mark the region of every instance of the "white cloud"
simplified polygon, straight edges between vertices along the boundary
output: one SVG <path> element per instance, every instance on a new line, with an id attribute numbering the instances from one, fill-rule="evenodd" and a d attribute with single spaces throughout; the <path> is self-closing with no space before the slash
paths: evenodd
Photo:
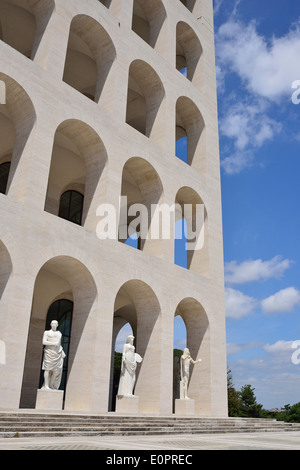
<path id="1" fill-rule="evenodd" d="M 235 261 L 225 263 L 225 279 L 227 283 L 236 284 L 240 284 L 253 281 L 263 281 L 272 278 L 280 278 L 283 274 L 291 265 L 291 261 L 287 259 L 283 259 L 280 256 L 276 256 L 270 260 L 264 261 L 260 259 L 243 261 L 239 264 Z"/>
<path id="2" fill-rule="evenodd" d="M 247 25 L 232 18 L 220 27 L 216 35 L 216 45 L 218 64 L 238 74 L 244 82 L 248 90 L 255 94 L 273 101 L 277 101 L 286 96 L 291 96 L 291 86 L 292 82 L 300 77 L 300 23 L 293 27 L 288 34 L 280 38 L 273 37 L 269 42 L 265 37 L 258 34 L 255 22 L 254 21 Z"/>
<path id="3" fill-rule="evenodd" d="M 250 297 L 239 291 L 229 287 L 228 286 L 225 290 L 226 317 L 234 319 L 239 319 L 248 315 L 252 312 L 257 305 L 256 299 Z"/>
<path id="4" fill-rule="evenodd" d="M 242 83 L 238 90 L 243 96 L 235 96 L 226 103 L 226 114 L 220 113 L 220 134 L 231 140 L 232 148 L 227 149 L 221 161 L 224 172 L 228 174 L 237 174 L 254 164 L 258 149 L 278 135 L 282 131 L 283 125 L 274 119 L 274 110 L 272 106 L 281 104 L 283 99 L 291 101 L 292 93 L 292 83 L 300 77 L 300 20 L 286 35 L 279 38 L 273 37 L 269 39 L 259 34 L 255 21 L 245 24 L 237 20 L 235 14 L 238 2 L 229 20 L 220 27 L 216 34 L 216 49 L 217 79 L 219 94 L 224 92 L 226 81 L 226 75 L 233 72 L 241 79 Z"/>
<path id="5" fill-rule="evenodd" d="M 268 104 L 263 100 L 256 100 L 251 103 L 239 102 L 228 106 L 228 110 L 225 116 L 220 119 L 220 134 L 232 140 L 233 144 L 233 150 L 230 156 L 225 158 L 222 162 L 222 166 L 226 173 L 231 174 L 238 173 L 243 169 L 251 165 L 254 159 L 254 153 L 255 149 L 262 147 L 266 142 L 271 140 L 282 130 L 282 125 L 267 115 Z"/>
<path id="6" fill-rule="evenodd" d="M 269 353 L 278 354 L 284 353 L 285 355 L 287 352 L 291 355 L 292 350 L 292 346 L 294 342 L 295 341 L 291 341 L 279 340 L 273 344 L 267 344 L 264 346 L 264 350 Z"/>
<path id="7" fill-rule="evenodd" d="M 293 311 L 296 306 L 300 306 L 300 291 L 293 287 L 289 287 L 279 291 L 273 295 L 261 301 L 261 306 L 264 313 L 272 314 L 278 312 L 289 312 Z"/>

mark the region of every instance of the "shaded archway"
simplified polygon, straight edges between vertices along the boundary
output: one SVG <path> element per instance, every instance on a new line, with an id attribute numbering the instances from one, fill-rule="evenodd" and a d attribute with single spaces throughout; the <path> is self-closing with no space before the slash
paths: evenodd
<path id="1" fill-rule="evenodd" d="M 0 104 L 0 164 L 7 164 L 6 184 L 3 183 L 3 193 L 8 193 L 15 175 L 23 152 L 36 120 L 36 115 L 34 107 L 31 100 L 26 92 L 17 82 L 7 75 L 0 73 L 0 80 L 4 83 L 5 99 L 5 104 Z M 26 163 L 23 169 L 23 180 L 20 188 L 16 188 L 16 196 L 21 196 L 24 189 L 24 173 L 28 168 Z"/>
<path id="2" fill-rule="evenodd" d="M 0 0 L 0 39 L 27 57 L 33 59 L 54 8 L 54 0 Z"/>
<path id="3" fill-rule="evenodd" d="M 76 223 L 84 225 L 90 212 L 92 218 L 95 218 L 96 208 L 92 210 L 91 206 L 96 189 L 100 183 L 100 179 L 107 160 L 107 155 L 106 150 L 102 141 L 96 132 L 84 122 L 72 119 L 64 122 L 57 128 L 54 140 L 45 205 L 45 210 L 53 214 L 61 216 Z M 74 210 L 79 209 L 79 205 L 82 204 L 82 209 L 81 216 L 75 220 L 68 216 L 74 213 L 70 209 L 71 200 L 67 199 L 71 191 L 75 198 L 76 206 Z M 84 200 L 77 201 L 76 194 L 81 195 Z M 63 208 L 63 204 L 69 206 Z"/>
<path id="4" fill-rule="evenodd" d="M 141 60 L 134 60 L 130 66 L 129 73 L 127 103 L 126 122 L 135 129 L 146 136 L 152 139 L 161 146 L 165 146 L 165 137 L 164 133 L 165 125 L 165 105 L 164 101 L 165 95 L 165 89 L 159 77 L 153 68 L 148 64 Z"/>
<path id="5" fill-rule="evenodd" d="M 188 397 L 195 400 L 195 410 L 196 414 L 210 414 L 211 408 L 210 398 L 211 396 L 211 378 L 210 355 L 210 336 L 209 321 L 206 313 L 202 305 L 195 298 L 184 298 L 178 305 L 175 312 L 175 317 L 180 315 L 186 327 L 186 346 L 190 351 L 191 357 L 195 360 L 202 359 L 201 363 L 191 367 L 190 372 L 190 379 L 188 389 Z"/>
<path id="6" fill-rule="evenodd" d="M 45 327 L 47 315 L 50 307 L 54 302 L 63 299 L 74 303 L 72 327 L 71 334 L 72 338 L 69 353 L 67 385 L 65 392 L 65 408 L 72 408 L 72 404 L 78 400 L 78 394 L 81 395 L 81 405 L 83 410 L 87 400 L 86 396 L 93 380 L 85 366 L 91 359 L 93 348 L 92 344 L 95 333 L 95 319 L 96 315 L 95 306 L 97 291 L 92 275 L 84 265 L 76 259 L 68 256 L 58 256 L 51 259 L 44 264 L 37 275 L 34 288 L 30 324 L 29 328 L 20 404 L 20 408 L 34 408 L 37 390 L 39 385 L 42 355 L 42 338 Z"/>
<path id="7" fill-rule="evenodd" d="M 208 241 L 208 221 L 207 212 L 203 201 L 196 191 L 188 187 L 183 187 L 176 193 L 176 223 L 183 221 L 180 227 L 182 232 L 176 230 L 176 235 L 174 251 L 174 257 L 182 260 L 182 263 L 175 263 L 200 274 L 207 276 L 209 272 Z M 179 254 L 177 250 L 182 251 Z"/>
<path id="8" fill-rule="evenodd" d="M 135 339 L 135 343 L 136 352 L 143 357 L 143 361 L 138 367 L 136 378 L 135 393 L 139 398 L 139 412 L 144 413 L 159 412 L 161 405 L 160 400 L 160 396 L 162 392 L 161 385 L 162 364 L 161 357 L 163 353 L 161 343 L 162 339 L 161 334 L 161 312 L 159 302 L 152 288 L 144 282 L 140 280 L 129 280 L 119 290 L 116 297 L 114 308 L 113 347 L 118 333 L 124 324 L 130 323 Z"/>
<path id="9" fill-rule="evenodd" d="M 166 17 L 166 11 L 161 0 L 154 0 L 150 2 L 147 0 L 134 0 L 133 9 L 132 30 L 153 48 L 157 49 L 162 52 L 162 47 L 165 41 L 165 36 L 163 27 Z"/>
<path id="10" fill-rule="evenodd" d="M 98 102 L 109 74 L 112 65 L 116 56 L 115 48 L 110 37 L 103 27 L 94 19 L 86 15 L 77 15 L 71 22 L 63 79 L 67 83 L 78 91 L 97 103 Z"/>
<path id="11" fill-rule="evenodd" d="M 120 214 L 119 229 L 119 240 L 125 242 L 130 237 L 137 233 L 138 243 L 138 248 L 149 253 L 161 256 L 162 247 L 159 239 L 151 239 L 151 230 L 153 221 L 154 207 L 158 204 L 162 197 L 163 193 L 163 187 L 159 175 L 150 163 L 139 157 L 132 157 L 125 164 L 122 172 L 121 201 L 122 205 Z"/>
<path id="12" fill-rule="evenodd" d="M 185 154 L 183 155 L 175 154 L 186 163 L 203 173 L 205 173 L 206 164 L 205 160 L 206 156 L 205 127 L 203 118 L 197 106 L 188 98 L 183 96 L 178 99 L 176 105 L 176 143 L 179 139 L 186 138 L 185 149 Z"/>
<path id="13" fill-rule="evenodd" d="M 189 80 L 193 82 L 193 84 L 199 88 L 203 88 L 203 67 L 202 62 L 203 52 L 200 41 L 193 29 L 186 23 L 181 21 L 177 24 L 176 33 L 176 68 Z"/>

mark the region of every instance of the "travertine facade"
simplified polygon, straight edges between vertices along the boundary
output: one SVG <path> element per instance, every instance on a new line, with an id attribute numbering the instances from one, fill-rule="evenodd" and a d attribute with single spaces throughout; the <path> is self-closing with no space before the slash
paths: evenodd
<path id="1" fill-rule="evenodd" d="M 111 353 L 118 330 L 129 321 L 136 339 L 136 350 L 143 358 L 137 378 L 135 393 L 139 396 L 139 412 L 166 414 L 172 413 L 174 315 L 181 315 L 186 325 L 188 346 L 194 359 L 201 357 L 203 363 L 192 370 L 188 397 L 195 399 L 195 413 L 199 415 L 227 416 L 224 294 L 220 182 L 212 0 L 7 0 L 0 2 L 0 78 L 6 85 L 6 103 L 0 105 L 0 176 L 3 188 L 0 197 L 0 340 L 6 356 L 0 365 L 0 409 L 34 408 L 39 384 L 42 353 L 41 340 L 50 306 L 64 298 L 73 308 L 64 409 L 98 412 L 107 412 L 111 405 Z M 126 245 L 120 240 L 100 240 L 96 233 L 99 216 L 96 211 L 100 204 L 109 203 L 119 209 L 120 195 L 127 195 L 129 205 L 136 202 L 174 204 L 201 203 L 205 205 L 205 241 L 202 249 L 188 254 L 188 270 L 174 264 L 174 238 L 142 241 L 139 250 Z M 74 223 L 61 215 L 62 194 L 83 200 L 82 217 Z M 175 141 L 187 135 L 188 146 L 186 163 L 175 156 Z M 187 77 L 178 71 L 186 67 Z"/>

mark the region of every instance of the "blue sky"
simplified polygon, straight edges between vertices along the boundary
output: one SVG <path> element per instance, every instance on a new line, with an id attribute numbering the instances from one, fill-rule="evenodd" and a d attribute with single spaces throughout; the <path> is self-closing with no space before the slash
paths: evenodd
<path id="1" fill-rule="evenodd" d="M 267 409 L 300 402 L 300 365 L 292 363 L 293 342 L 300 339 L 300 207 L 300 106 L 292 103 L 292 83 L 300 78 L 300 2 L 293 0 L 215 0 L 215 32 L 219 119 L 225 271 L 228 366 L 232 372 L 234 385 L 238 389 L 246 383 L 254 386 L 257 399 Z"/>

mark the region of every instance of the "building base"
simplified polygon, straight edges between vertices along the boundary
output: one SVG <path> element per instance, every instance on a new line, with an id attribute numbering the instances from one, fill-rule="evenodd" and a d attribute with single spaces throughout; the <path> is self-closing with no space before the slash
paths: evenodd
<path id="1" fill-rule="evenodd" d="M 139 405 L 139 397 L 132 395 L 134 396 L 129 396 L 117 395 L 116 400 L 116 412 L 123 413 L 136 414 L 138 413 Z"/>
<path id="2" fill-rule="evenodd" d="M 63 406 L 63 399 L 64 391 L 57 390 L 39 389 L 38 388 L 37 394 L 36 405 L 36 409 L 38 410 L 51 411 L 57 411 L 62 410 Z"/>
<path id="3" fill-rule="evenodd" d="M 189 415 L 194 415 L 195 413 L 195 401 L 192 399 L 176 399 L 175 402 L 175 414 L 188 416 Z"/>

